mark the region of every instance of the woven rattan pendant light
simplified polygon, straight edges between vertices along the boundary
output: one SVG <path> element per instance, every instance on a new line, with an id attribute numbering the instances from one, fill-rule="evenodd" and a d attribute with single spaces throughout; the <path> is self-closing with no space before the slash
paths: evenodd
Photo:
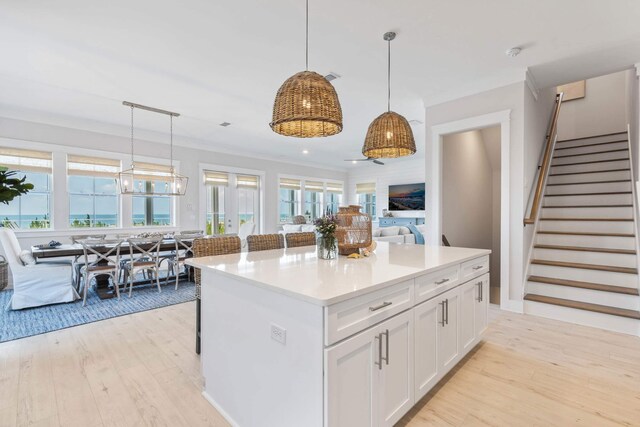
<path id="1" fill-rule="evenodd" d="M 399 114 L 390 110 L 390 46 L 391 42 L 397 35 L 393 32 L 384 33 L 383 39 L 388 42 L 388 110 L 376 118 L 369 126 L 362 150 L 363 155 L 368 158 L 394 158 L 412 155 L 416 152 L 416 146 L 412 130 L 406 118 Z"/>
<path id="2" fill-rule="evenodd" d="M 340 133 L 343 127 L 341 106 L 335 88 L 321 75 L 308 69 L 308 19 L 309 13 L 308 0 L 306 0 L 306 70 L 295 74 L 284 82 L 278 91 L 274 103 L 272 120 L 270 126 L 274 132 L 282 135 L 303 138 L 331 136 Z"/>

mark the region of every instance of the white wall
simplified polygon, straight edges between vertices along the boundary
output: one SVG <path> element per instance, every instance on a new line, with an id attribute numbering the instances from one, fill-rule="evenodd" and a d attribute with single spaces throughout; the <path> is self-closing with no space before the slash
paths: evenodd
<path id="1" fill-rule="evenodd" d="M 357 205 L 358 199 L 356 192 L 356 184 L 376 182 L 377 217 L 381 217 L 383 209 L 388 209 L 388 189 L 389 185 L 418 183 L 425 182 L 425 165 L 423 157 L 414 158 L 399 160 L 390 160 L 384 165 L 369 164 L 360 166 L 349 170 L 347 179 L 348 183 L 348 203 Z M 425 211 L 398 211 L 393 214 L 399 217 L 425 217 Z M 430 209 L 427 205 L 425 209 Z"/>
<path id="2" fill-rule="evenodd" d="M 491 246 L 492 254 L 490 258 L 490 270 L 494 272 L 499 272 L 501 268 L 501 165 L 501 129 L 498 125 L 490 128 L 485 128 L 480 131 L 488 158 L 491 165 L 492 173 L 492 242 Z M 500 274 L 492 274 L 490 277 L 490 286 L 495 287 L 500 287 Z"/>
<path id="3" fill-rule="evenodd" d="M 452 246 L 491 249 L 493 244 L 492 239 L 493 217 L 493 190 L 492 186 L 493 172 L 480 129 L 448 135 L 443 138 L 443 149 L 442 208 L 443 212 L 442 231 Z"/>
<path id="4" fill-rule="evenodd" d="M 629 125 L 633 174 L 637 183 L 640 162 L 639 137 L 639 116 L 640 86 L 638 80 L 638 68 L 635 67 L 625 72 L 625 109 L 626 121 Z"/>
<path id="5" fill-rule="evenodd" d="M 568 139 L 594 135 L 626 131 L 627 125 L 626 98 L 626 89 L 627 81 L 626 72 L 623 71 L 586 80 L 586 86 L 585 97 L 563 103 L 560 115 L 558 133 L 558 139 Z"/>
<path id="6" fill-rule="evenodd" d="M 233 168 L 247 169 L 264 172 L 265 180 L 263 184 L 264 194 L 264 233 L 276 232 L 278 222 L 278 174 L 284 174 L 323 179 L 341 180 L 346 182 L 347 176 L 346 170 L 320 168 L 307 165 L 282 162 L 266 159 L 227 154 L 193 148 L 179 146 L 174 148 L 174 157 L 179 163 L 179 172 L 189 177 L 189 185 L 186 195 L 178 198 L 177 227 L 184 229 L 204 228 L 204 222 L 200 223 L 200 192 L 202 178 L 199 173 L 200 164 L 224 165 Z M 35 143 L 45 143 L 55 149 L 55 145 L 66 147 L 88 149 L 106 153 L 123 153 L 128 155 L 130 148 L 129 139 L 105 134 L 4 118 L 0 118 L 0 138 L 10 139 L 20 148 L 28 148 Z M 21 243 L 25 248 L 34 243 L 41 243 L 54 239 L 63 241 L 75 231 L 59 228 L 55 230 L 34 232 L 20 232 Z M 135 146 L 136 158 L 141 161 L 147 157 L 169 159 L 169 145 L 147 141 L 136 140 Z M 53 217 L 57 217 L 66 211 L 66 207 L 56 202 L 54 197 Z"/>

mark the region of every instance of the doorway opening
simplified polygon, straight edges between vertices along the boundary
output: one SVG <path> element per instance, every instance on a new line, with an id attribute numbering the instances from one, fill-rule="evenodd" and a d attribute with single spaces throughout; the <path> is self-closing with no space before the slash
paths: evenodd
<path id="1" fill-rule="evenodd" d="M 443 135 L 442 143 L 442 235 L 452 246 L 488 249 L 492 250 L 490 270 L 490 303 L 500 305 L 501 266 L 501 125 L 488 127 Z"/>

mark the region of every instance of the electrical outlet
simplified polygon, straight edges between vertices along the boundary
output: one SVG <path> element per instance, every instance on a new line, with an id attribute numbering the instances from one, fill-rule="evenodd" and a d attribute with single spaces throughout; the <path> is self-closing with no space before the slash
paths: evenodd
<path id="1" fill-rule="evenodd" d="M 277 325 L 272 323 L 271 326 L 271 338 L 274 340 L 283 344 L 286 344 L 286 329 L 283 328 Z"/>

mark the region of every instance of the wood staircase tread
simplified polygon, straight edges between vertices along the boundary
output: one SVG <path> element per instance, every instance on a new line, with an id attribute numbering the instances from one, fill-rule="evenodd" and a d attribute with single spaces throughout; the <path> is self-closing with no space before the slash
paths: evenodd
<path id="1" fill-rule="evenodd" d="M 533 264 L 559 267 L 572 268 L 593 270 L 600 271 L 612 272 L 628 274 L 637 274 L 637 269 L 633 268 L 613 266 L 593 264 L 577 263 L 573 262 L 557 261 L 537 259 L 534 259 L 530 262 Z"/>
<path id="2" fill-rule="evenodd" d="M 619 172 L 630 171 L 630 168 L 620 168 L 618 169 L 601 170 L 593 171 L 574 172 L 560 173 L 552 173 L 547 176 L 563 176 L 574 175 L 591 174 L 598 173 Z"/>
<path id="3" fill-rule="evenodd" d="M 598 151 L 587 153 L 583 153 L 567 155 L 555 156 L 555 154 L 553 158 L 556 159 L 572 157 L 577 157 L 591 155 L 604 154 L 608 153 L 621 152 L 627 152 L 629 148 L 625 148 L 623 149 L 608 150 L 602 151 Z"/>
<path id="4" fill-rule="evenodd" d="M 628 194 L 632 194 L 632 192 L 630 191 L 620 191 L 616 192 L 604 192 L 582 193 L 577 193 L 555 194 L 545 194 L 545 197 L 552 197 L 573 196 L 579 196 L 606 195 L 615 195 Z"/>
<path id="5" fill-rule="evenodd" d="M 587 232 L 576 232 L 554 231 L 539 231 L 536 233 L 541 234 L 566 235 L 592 236 L 609 237 L 635 237 L 635 234 L 631 233 L 609 233 Z"/>
<path id="6" fill-rule="evenodd" d="M 599 248 L 590 247 L 570 246 L 558 245 L 536 244 L 535 243 L 534 248 L 540 249 L 563 250 L 569 251 L 590 252 L 612 253 L 617 254 L 621 254 L 636 255 L 636 251 L 628 249 Z"/>
<path id="7" fill-rule="evenodd" d="M 552 164 L 551 167 L 561 167 L 565 166 L 584 165 L 592 164 L 607 163 L 613 162 L 626 161 L 630 160 L 628 156 L 627 158 L 613 159 L 601 160 L 597 160 L 582 162 L 578 162 L 562 164 Z"/>
<path id="8" fill-rule="evenodd" d="M 612 285 L 608 285 L 596 283 L 563 279 L 545 277 L 541 276 L 533 276 L 533 275 L 528 278 L 529 281 L 540 283 L 571 287 L 616 293 L 631 295 L 639 295 L 638 289 L 634 288 Z"/>
<path id="9" fill-rule="evenodd" d="M 585 144 L 576 146 L 555 148 L 555 151 L 566 150 L 587 147 L 597 146 L 610 144 L 623 142 L 627 142 L 626 138 L 623 140 L 619 140 L 607 142 L 603 142 L 591 144 Z"/>
<path id="10" fill-rule="evenodd" d="M 604 134 L 575 138 L 562 140 L 558 140 L 557 143 L 561 143 L 565 142 L 581 140 L 594 138 L 610 136 L 623 134 L 627 134 L 627 131 L 620 131 L 622 132 L 617 132 Z"/>
<path id="11" fill-rule="evenodd" d="M 640 313 L 639 311 L 601 305 L 564 299 L 533 294 L 526 294 L 524 299 L 530 301 L 543 303 L 561 306 L 569 308 L 579 309 L 589 311 L 640 320 Z"/>
<path id="12" fill-rule="evenodd" d="M 548 186 L 561 186 L 582 185 L 605 184 L 612 183 L 616 183 L 631 182 L 631 180 L 629 179 L 623 179 L 621 180 L 616 180 L 596 181 L 574 182 L 566 183 L 562 183 L 546 184 L 548 188 Z"/>
<path id="13" fill-rule="evenodd" d="M 605 208 L 626 207 L 633 207 L 633 205 L 631 204 L 614 204 L 612 205 L 578 205 L 556 206 L 542 206 L 543 209 L 552 208 Z"/>
<path id="14" fill-rule="evenodd" d="M 588 221 L 601 222 L 632 222 L 634 218 L 561 218 L 545 217 L 539 219 L 542 221 L 580 221 L 584 222 Z"/>

